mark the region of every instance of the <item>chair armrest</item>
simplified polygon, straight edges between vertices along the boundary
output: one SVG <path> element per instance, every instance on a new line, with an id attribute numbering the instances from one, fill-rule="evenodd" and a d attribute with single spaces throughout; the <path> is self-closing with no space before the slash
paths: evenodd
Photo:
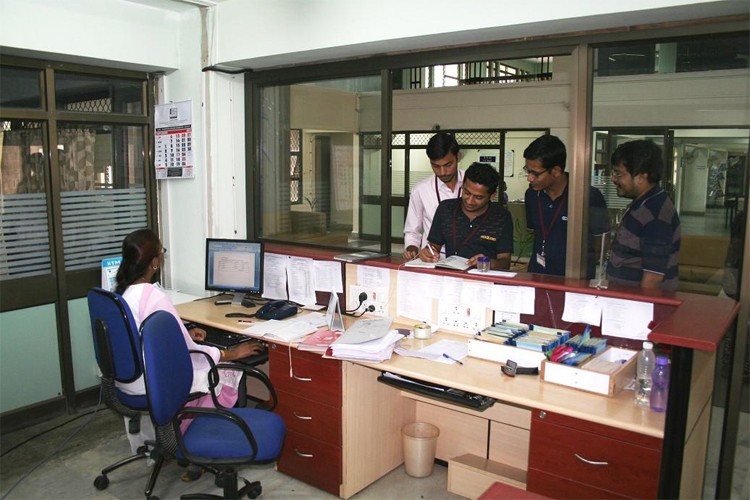
<path id="1" fill-rule="evenodd" d="M 215 389 L 219 382 L 218 368 L 237 371 L 241 371 L 246 375 L 258 379 L 267 389 L 271 398 L 268 408 L 263 408 L 272 411 L 277 406 L 277 395 L 269 377 L 263 372 L 255 367 L 239 362 L 225 362 L 217 365 L 207 353 L 197 350 L 190 350 L 189 353 L 198 353 L 206 357 L 211 368 L 208 377 L 210 393 L 215 407 L 220 408 L 224 408 L 218 401 L 216 394 Z"/>
<path id="2" fill-rule="evenodd" d="M 277 395 L 274 387 L 270 379 L 266 373 L 259 369 L 253 366 L 249 366 L 241 362 L 223 363 L 217 366 L 220 368 L 239 370 L 243 371 L 246 377 L 251 377 L 260 381 L 266 388 L 269 393 L 270 399 L 266 405 L 264 402 L 263 410 L 273 411 L 277 405 Z"/>

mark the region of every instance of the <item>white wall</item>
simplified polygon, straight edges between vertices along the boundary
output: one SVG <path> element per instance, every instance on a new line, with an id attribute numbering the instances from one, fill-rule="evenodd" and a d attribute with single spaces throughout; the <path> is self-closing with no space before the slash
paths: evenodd
<path id="1" fill-rule="evenodd" d="M 0 45 L 4 54 L 13 54 L 23 49 L 25 55 L 53 56 L 57 59 L 77 62 L 143 70 L 171 70 L 179 68 L 179 51 L 180 17 L 178 13 L 120 0 L 3 0 L 0 4 Z"/>
<path id="2" fill-rule="evenodd" d="M 460 2 L 449 0 L 383 0 L 367 3 L 349 0 L 224 0 L 216 6 L 219 29 L 211 45 L 215 46 L 213 64 L 225 63 L 257 68 L 337 58 L 460 44 L 619 26 L 684 19 L 718 16 L 748 9 L 744 2 L 699 0 L 631 0 L 623 2 L 532 0 L 511 3 L 489 0 L 467 0 Z"/>

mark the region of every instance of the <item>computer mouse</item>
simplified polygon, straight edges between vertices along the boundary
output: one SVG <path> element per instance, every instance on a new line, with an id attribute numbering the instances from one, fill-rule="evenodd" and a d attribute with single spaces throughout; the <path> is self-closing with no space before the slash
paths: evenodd
<path id="1" fill-rule="evenodd" d="M 225 314 L 226 319 L 227 318 L 252 318 L 256 316 L 253 314 L 238 312 L 232 312 Z"/>

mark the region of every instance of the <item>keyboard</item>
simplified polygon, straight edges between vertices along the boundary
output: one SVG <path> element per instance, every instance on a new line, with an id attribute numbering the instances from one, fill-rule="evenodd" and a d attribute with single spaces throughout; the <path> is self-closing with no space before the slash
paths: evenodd
<path id="1" fill-rule="evenodd" d="M 388 372 L 384 372 L 378 377 L 378 381 L 397 388 L 461 406 L 473 409 L 479 411 L 483 411 L 490 407 L 495 403 L 495 399 L 490 397 L 416 379 L 395 374 Z"/>
<path id="2" fill-rule="evenodd" d="M 243 342 L 254 341 L 255 339 L 246 335 L 228 332 L 223 330 L 202 325 L 197 325 L 206 331 L 206 335 L 205 340 L 201 343 L 222 349 L 226 349 Z"/>

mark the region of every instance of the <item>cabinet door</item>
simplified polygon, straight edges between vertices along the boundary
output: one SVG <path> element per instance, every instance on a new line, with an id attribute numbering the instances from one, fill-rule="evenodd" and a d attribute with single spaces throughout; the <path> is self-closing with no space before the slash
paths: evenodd
<path id="1" fill-rule="evenodd" d="M 622 496 L 638 498 L 654 498 L 657 494 L 661 454 L 661 440 L 572 418 L 536 410 L 532 416 L 528 482 L 530 490 L 544 494 L 563 495 L 562 482 L 571 482 L 609 492 L 608 496 Z M 553 485 L 549 476 L 553 476 L 563 481 L 557 486 Z"/>
<path id="2" fill-rule="evenodd" d="M 282 391 L 277 391 L 278 401 L 276 411 L 283 419 L 289 429 L 325 442 L 339 446 L 341 445 L 341 408 L 313 401 Z"/>
<path id="3" fill-rule="evenodd" d="M 341 362 L 336 360 L 324 359 L 318 354 L 305 352 L 292 349 L 289 353 L 288 348 L 274 344 L 269 350 L 270 376 L 275 388 L 279 390 L 337 407 L 341 407 Z"/>
<path id="4" fill-rule="evenodd" d="M 278 470 L 307 483 L 322 489 L 334 495 L 339 496 L 342 474 L 341 455 L 341 448 L 317 440 L 309 436 L 293 431 L 288 431 L 285 440 L 283 449 L 277 465 Z"/>

